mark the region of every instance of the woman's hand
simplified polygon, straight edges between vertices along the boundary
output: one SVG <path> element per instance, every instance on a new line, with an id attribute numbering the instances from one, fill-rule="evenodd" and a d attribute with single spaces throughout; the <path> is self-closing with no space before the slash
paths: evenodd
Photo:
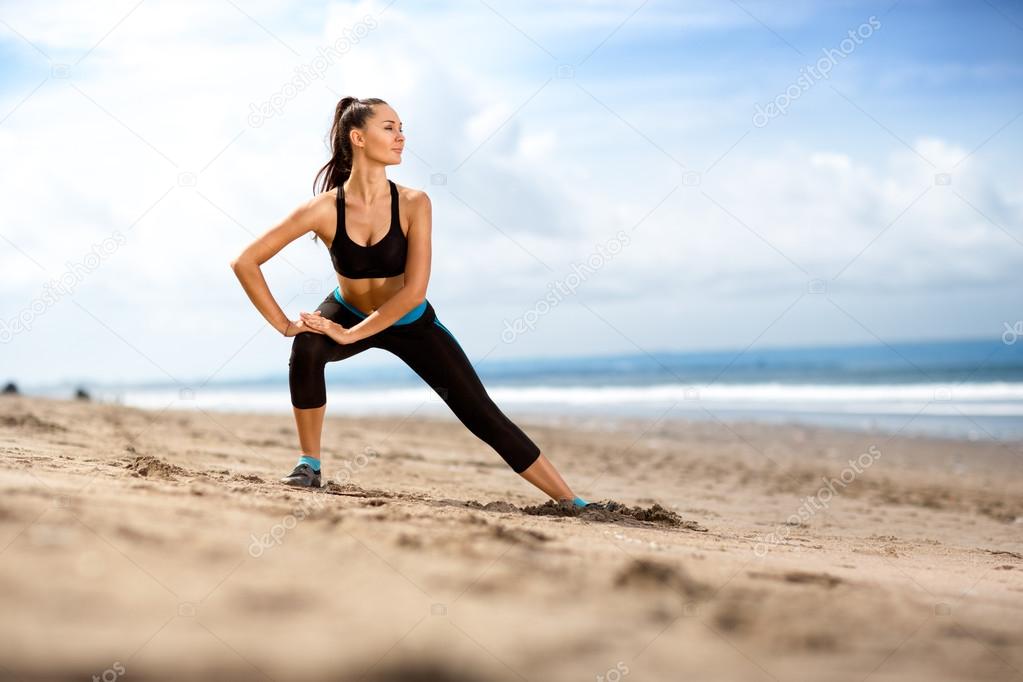
<path id="1" fill-rule="evenodd" d="M 318 330 L 315 330 L 307 326 L 302 320 L 294 321 L 289 320 L 287 324 L 286 329 L 282 332 L 285 337 L 293 337 L 305 332 L 322 333 Z"/>
<path id="2" fill-rule="evenodd" d="M 310 331 L 326 334 L 335 341 L 340 344 L 349 344 L 348 329 L 322 316 L 319 310 L 313 313 L 300 312 L 301 317 L 300 322 Z"/>
<path id="3" fill-rule="evenodd" d="M 297 322 L 292 320 L 288 320 L 284 330 L 280 332 L 285 336 L 297 336 L 304 331 L 312 331 L 308 329 L 301 319 Z"/>

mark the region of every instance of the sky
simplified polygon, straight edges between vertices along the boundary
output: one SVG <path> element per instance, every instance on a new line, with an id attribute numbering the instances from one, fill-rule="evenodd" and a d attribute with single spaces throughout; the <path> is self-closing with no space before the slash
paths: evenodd
<path id="1" fill-rule="evenodd" d="M 233 257 L 313 195 L 313 176 L 328 158 L 327 137 L 335 104 L 342 96 L 381 97 L 399 112 L 407 139 L 403 162 L 386 168 L 390 180 L 428 192 L 433 206 L 433 262 L 427 298 L 473 360 L 712 350 L 998 337 L 1023 316 L 1023 10 L 1018 2 L 852 1 L 574 2 L 335 2 L 130 0 L 123 2 L 0 2 L 0 324 L 0 380 L 30 385 L 62 381 L 184 383 L 286 375 L 291 343 L 261 318 L 228 265 Z M 272 294 L 292 319 L 314 308 L 337 284 L 325 246 L 308 236 L 291 243 L 262 268 Z M 347 362 L 393 363 L 381 353 Z"/>

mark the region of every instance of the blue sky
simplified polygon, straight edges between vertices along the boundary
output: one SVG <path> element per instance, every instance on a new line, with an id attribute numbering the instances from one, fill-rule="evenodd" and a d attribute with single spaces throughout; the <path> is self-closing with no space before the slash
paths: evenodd
<path id="1" fill-rule="evenodd" d="M 310 196 L 335 102 L 347 94 L 388 99 L 405 121 L 408 152 L 390 179 L 429 192 L 434 206 L 434 260 L 428 298 L 471 356 L 498 358 L 999 337 L 1006 324 L 1023 318 L 1023 182 L 1023 7 L 1011 2 L 560 2 L 416 3 L 160 2 L 0 4 L 0 244 L 0 379 L 27 384 L 61 380 L 129 381 L 234 378 L 287 372 L 289 345 L 254 310 L 227 264 L 244 246 Z M 291 318 L 316 306 L 335 284 L 324 246 L 302 238 L 263 268 L 272 292 Z M 251 108 L 280 94 L 301 66 L 317 74 L 275 114 L 253 126 Z M 543 298 L 589 257 L 600 264 L 553 306 Z M 753 114 L 788 92 L 787 109 L 757 125 Z M 829 76 L 798 81 L 829 49 L 833 57 Z M 316 55 L 347 35 L 355 38 L 322 69 Z M 529 318 L 530 331 L 502 340 L 507 324 Z M 67 293 L 46 299 L 46 283 L 65 277 Z M 630 239 L 614 255 L 597 255 L 625 233 Z M 368 364 L 394 361 L 382 353 L 351 359 Z M 842 46 L 850 31 L 865 37 Z"/>

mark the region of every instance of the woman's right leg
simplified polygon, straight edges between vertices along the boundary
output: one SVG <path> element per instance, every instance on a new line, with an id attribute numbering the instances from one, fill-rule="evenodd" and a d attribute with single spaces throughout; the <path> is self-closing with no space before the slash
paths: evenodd
<path id="1" fill-rule="evenodd" d="M 289 362 L 289 387 L 302 455 L 319 460 L 320 456 L 322 429 L 326 407 L 326 389 L 324 371 L 327 363 L 342 360 L 375 346 L 373 336 L 351 344 L 341 345 L 326 335 L 313 332 L 302 332 L 294 337 Z M 317 308 L 321 315 L 346 327 L 352 327 L 361 320 L 338 302 L 332 292 Z"/>
<path id="2" fill-rule="evenodd" d="M 322 430 L 326 408 L 325 403 L 322 407 L 305 409 L 293 407 L 301 452 L 305 456 L 320 459 Z"/>

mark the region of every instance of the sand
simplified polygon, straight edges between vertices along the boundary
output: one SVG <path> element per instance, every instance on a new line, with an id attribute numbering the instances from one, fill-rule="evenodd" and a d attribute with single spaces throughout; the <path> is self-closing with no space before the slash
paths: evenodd
<path id="1" fill-rule="evenodd" d="M 577 511 L 550 502 L 459 423 L 444 418 L 326 418 L 323 457 L 329 484 L 320 491 L 296 490 L 276 483 L 294 464 L 298 446 L 291 416 L 179 410 L 149 411 L 106 404 L 0 395 L 0 578 L 4 607 L 0 636 L 0 679 L 452 680 L 1023 680 L 1023 444 L 925 439 L 788 425 L 660 420 L 578 420 L 564 423 L 516 418 L 582 497 L 604 504 Z"/>

